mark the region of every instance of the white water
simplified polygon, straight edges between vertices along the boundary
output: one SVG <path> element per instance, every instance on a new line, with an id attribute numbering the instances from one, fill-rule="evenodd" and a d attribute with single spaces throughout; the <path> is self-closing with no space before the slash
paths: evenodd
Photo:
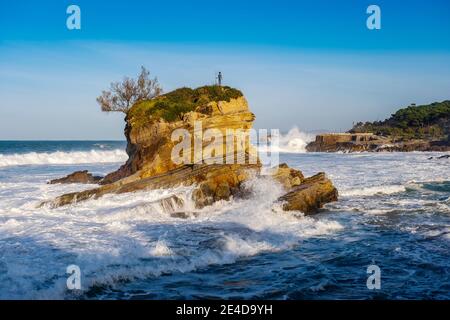
<path id="1" fill-rule="evenodd" d="M 0 273 L 0 298 L 64 298 L 67 294 L 65 268 L 70 264 L 80 265 L 83 276 L 83 285 L 85 289 L 100 285 L 115 285 L 118 281 L 143 279 L 169 272 L 187 272 L 208 266 L 234 263 L 239 258 L 257 255 L 263 252 L 276 252 L 290 248 L 306 238 L 330 233 L 343 228 L 339 223 L 328 219 L 316 220 L 282 212 L 273 203 L 282 193 L 281 187 L 269 180 L 262 178 L 249 182 L 247 186 L 253 195 L 250 199 L 217 203 L 213 206 L 199 211 L 187 219 L 174 218 L 153 201 L 164 198 L 172 194 L 190 195 L 190 188 L 180 188 L 108 196 L 57 209 L 35 208 L 40 201 L 49 199 L 61 193 L 86 188 L 80 185 L 66 186 L 45 184 L 43 180 L 39 182 L 1 183 L 0 196 L 0 242 L 4 240 L 2 260 L 8 270 L 6 274 Z M 187 203 L 187 209 L 193 209 L 193 203 Z"/>
<path id="2" fill-rule="evenodd" d="M 101 150 L 79 151 L 69 151 L 65 152 L 61 151 L 53 152 L 34 152 L 15 154 L 0 154 L 0 167 L 6 167 L 26 165 L 58 165 L 81 164 L 110 163 L 114 163 L 125 162 L 128 157 L 124 150 L 117 149 L 115 150 Z M 277 152 L 292 153 L 301 153 L 306 152 L 305 146 L 314 139 L 314 135 L 302 132 L 297 127 L 293 127 L 286 135 L 280 135 L 279 146 L 273 150 Z M 95 146 L 104 147 L 100 144 L 93 144 Z"/>
<path id="3" fill-rule="evenodd" d="M 160 279 L 162 275 L 186 274 L 187 281 L 195 281 L 195 274 L 190 278 L 190 273 L 214 266 L 233 266 L 243 259 L 258 257 L 265 253 L 276 253 L 283 257 L 298 254 L 299 258 L 320 256 L 325 247 L 317 252 L 308 250 L 304 245 L 314 239 L 330 239 L 329 246 L 345 243 L 349 239 L 381 239 L 375 251 L 356 253 L 369 261 L 374 252 L 383 252 L 385 247 L 391 252 L 391 240 L 384 243 L 376 232 L 377 228 L 391 228 L 405 235 L 440 237 L 442 241 L 447 241 L 450 224 L 443 219 L 450 213 L 449 193 L 424 190 L 424 184 L 450 180 L 450 166 L 448 160 L 428 160 L 431 154 L 294 154 L 283 155 L 281 160 L 301 169 L 306 176 L 321 171 L 327 172 L 339 190 L 341 197 L 339 202 L 327 206 L 331 212 L 316 217 L 303 217 L 301 213 L 285 213 L 272 203 L 282 194 L 281 187 L 266 177 L 248 182 L 246 187 L 253 192 L 250 199 L 223 201 L 189 215 L 194 206 L 188 200 L 186 204 L 187 220 L 173 217 L 154 201 L 176 194 L 189 199 L 191 188 L 178 188 L 108 196 L 56 209 L 36 207 L 41 201 L 51 199 L 61 194 L 86 189 L 86 185 L 47 185 L 46 181 L 83 168 L 101 174 L 113 171 L 122 161 L 112 165 L 36 165 L 4 166 L 0 171 L 0 298 L 60 299 L 74 297 L 66 288 L 66 266 L 75 264 L 81 267 L 83 293 L 101 285 L 121 289 L 124 281 L 139 283 L 148 279 Z M 321 282 L 311 286 L 311 292 L 323 292 L 328 287 Z M 402 250 L 401 241 L 397 239 L 395 256 L 411 252 Z M 338 246 L 335 251 L 322 253 L 324 261 L 341 250 Z M 408 190 L 417 190 L 419 197 L 407 196 Z M 152 288 L 147 289 L 164 293 L 164 287 Z M 376 224 L 368 233 L 360 229 Z M 401 218 L 398 211 L 414 217 Z M 357 266 L 355 274 L 362 271 L 365 266 Z M 295 273 L 300 275 L 310 269 L 300 269 Z M 356 250 L 354 244 L 345 250 Z M 388 218 L 393 214 L 397 215 L 394 220 Z M 333 276 L 339 277 L 339 268 Z M 274 275 L 273 280 L 281 281 Z"/>
<path id="4" fill-rule="evenodd" d="M 45 152 L 39 153 L 33 152 L 22 154 L 0 154 L 0 167 L 24 165 L 65 164 L 77 164 L 100 163 L 107 163 L 124 162 L 128 159 L 126 152 L 122 150 L 116 150 L 102 151 L 92 150 L 90 151 L 66 152 L 53 152 L 49 153 Z"/>
<path id="5" fill-rule="evenodd" d="M 292 127 L 286 135 L 280 134 L 279 139 L 279 146 L 268 146 L 264 143 L 261 143 L 258 147 L 258 152 L 272 152 L 270 151 L 281 153 L 305 153 L 307 144 L 315 139 L 315 135 L 307 133 L 300 131 L 298 127 Z M 262 137 L 259 138 L 262 139 Z"/>
<path id="6" fill-rule="evenodd" d="M 274 151 L 286 153 L 301 153 L 306 152 L 306 148 L 307 144 L 315 139 L 315 135 L 303 132 L 300 131 L 298 127 L 293 127 L 295 128 L 290 129 L 286 135 L 280 135 L 279 143 L 280 141 L 279 149 Z"/>
<path id="7" fill-rule="evenodd" d="M 358 189 L 354 189 L 341 192 L 340 195 L 343 196 L 349 197 L 354 196 L 371 196 L 379 194 L 383 194 L 386 195 L 398 193 L 406 191 L 406 187 L 402 185 L 386 185 L 382 186 L 379 186 L 369 187 Z"/>

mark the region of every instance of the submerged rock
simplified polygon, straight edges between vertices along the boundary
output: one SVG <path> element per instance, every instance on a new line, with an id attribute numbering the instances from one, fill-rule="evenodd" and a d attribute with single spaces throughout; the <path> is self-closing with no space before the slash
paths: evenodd
<path id="1" fill-rule="evenodd" d="M 90 184 L 96 184 L 100 182 L 103 178 L 104 177 L 98 176 L 94 176 L 86 170 L 82 171 L 78 171 L 68 175 L 68 176 L 61 178 L 52 180 L 47 183 L 52 184 L 69 184 L 73 183 Z"/>
<path id="2" fill-rule="evenodd" d="M 181 89 L 149 101 L 135 104 L 127 114 L 125 133 L 127 140 L 128 161 L 118 170 L 107 175 L 101 182 L 101 186 L 90 190 L 63 195 L 50 202 L 51 206 L 57 207 L 93 198 L 97 198 L 109 193 L 120 193 L 180 186 L 195 186 L 191 196 L 197 210 L 220 200 L 228 200 L 232 197 L 244 197 L 248 191 L 242 186 L 244 182 L 261 174 L 261 166 L 255 148 L 247 141 L 238 153 L 235 147 L 230 153 L 224 152 L 220 156 L 224 160 L 230 156 L 235 160 L 233 164 L 207 164 L 203 150 L 200 163 L 194 161 L 199 154 L 194 145 L 188 144 L 189 153 L 193 164 L 173 163 L 172 152 L 176 143 L 172 138 L 173 130 L 184 129 L 194 137 L 201 135 L 208 129 L 217 130 L 224 136 L 222 150 L 227 150 L 225 142 L 230 135 L 229 130 L 251 130 L 255 116 L 250 111 L 246 100 L 239 91 L 226 87 L 213 86 L 196 89 Z M 306 179 L 300 171 L 290 168 L 285 164 L 281 164 L 273 173 L 273 179 L 282 185 L 287 194 L 281 198 L 284 210 L 298 210 L 308 213 L 315 212 L 326 203 L 337 199 L 337 192 L 330 181 L 322 174 Z M 178 216 L 184 216 L 184 201 L 176 195 L 159 201 L 160 206 L 169 213 Z M 200 142 L 202 149 L 211 144 L 213 140 Z M 196 121 L 202 121 L 199 129 Z"/>

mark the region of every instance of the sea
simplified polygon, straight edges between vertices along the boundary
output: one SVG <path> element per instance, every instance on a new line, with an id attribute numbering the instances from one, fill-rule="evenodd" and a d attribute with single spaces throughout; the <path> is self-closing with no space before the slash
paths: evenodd
<path id="1" fill-rule="evenodd" d="M 265 176 L 247 182 L 251 194 L 248 198 L 222 201 L 201 210 L 192 210 L 183 218 L 172 216 L 153 201 L 175 194 L 184 195 L 188 200 L 191 189 L 186 187 L 112 195 L 58 208 L 40 207 L 40 203 L 62 194 L 92 188 L 96 185 L 51 185 L 46 182 L 79 170 L 88 170 L 97 175 L 104 175 L 115 170 L 127 160 L 124 141 L 0 141 L 0 299 L 308 299 L 450 299 L 450 159 L 440 157 L 449 153 L 306 153 L 304 147 L 309 137 L 296 129 L 281 138 L 280 161 L 300 170 L 307 176 L 324 171 L 339 190 L 339 201 L 328 204 L 317 215 L 305 216 L 300 212 L 283 212 L 275 201 L 283 192 L 282 188 Z M 79 288 L 68 285 L 73 279 L 73 265 L 78 269 Z M 376 268 L 378 286 L 373 287 Z"/>

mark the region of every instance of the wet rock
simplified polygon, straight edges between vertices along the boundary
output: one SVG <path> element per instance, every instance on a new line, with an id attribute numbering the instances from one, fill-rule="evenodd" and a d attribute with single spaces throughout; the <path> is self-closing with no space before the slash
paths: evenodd
<path id="1" fill-rule="evenodd" d="M 184 219 L 188 219 L 192 217 L 197 217 L 198 215 L 198 213 L 194 212 L 185 212 L 182 211 L 178 212 L 174 212 L 169 215 L 174 218 Z"/>
<path id="2" fill-rule="evenodd" d="M 192 197 L 199 208 L 212 204 L 215 200 L 216 190 L 218 186 L 227 183 L 231 190 L 238 192 L 242 181 L 247 180 L 249 176 L 254 176 L 259 169 L 259 165 L 232 164 L 234 165 L 210 165 L 202 164 L 193 166 L 185 166 L 153 177 L 138 179 L 134 177 L 126 178 L 116 182 L 85 191 L 66 194 L 58 197 L 54 200 L 42 203 L 41 205 L 48 203 L 53 207 L 57 207 L 86 200 L 92 198 L 96 199 L 106 194 L 113 193 L 119 194 L 136 191 L 166 188 L 171 188 L 179 186 L 203 185 L 202 192 L 205 192 L 205 197 L 203 198 L 197 187 L 193 194 L 199 198 Z M 210 191 L 214 196 L 213 201 L 209 203 Z M 223 195 L 223 191 L 219 191 L 219 194 Z"/>
<path id="3" fill-rule="evenodd" d="M 208 183 L 203 182 L 196 190 L 194 190 L 192 197 L 193 201 L 195 202 L 196 208 L 202 208 L 206 206 L 211 205 L 215 202 L 214 197 L 215 193 L 214 188 L 215 187 Z"/>
<path id="4" fill-rule="evenodd" d="M 231 194 L 230 186 L 229 186 L 227 182 L 224 182 L 217 186 L 215 193 L 215 198 L 214 196 L 215 201 L 223 200 L 227 200 L 230 198 Z"/>
<path id="5" fill-rule="evenodd" d="M 274 174 L 273 173 L 273 178 L 282 184 L 285 189 L 287 190 L 291 189 L 291 188 L 299 185 L 304 181 L 304 177 L 301 171 L 291 168 L 286 164 L 284 164 L 286 163 L 280 164 L 278 168 Z"/>
<path id="6" fill-rule="evenodd" d="M 88 184 L 97 184 L 101 181 L 103 177 L 99 176 L 94 176 L 86 170 L 82 171 L 78 171 L 68 175 L 68 176 L 61 178 L 52 180 L 47 183 L 52 184 L 69 184 L 73 183 Z"/>
<path id="7" fill-rule="evenodd" d="M 182 198 L 176 195 L 172 195 L 172 196 L 165 198 L 156 201 L 166 213 L 173 213 L 183 208 L 185 204 Z"/>
<path id="8" fill-rule="evenodd" d="M 306 214 L 315 213 L 327 203 L 337 201 L 338 197 L 338 192 L 330 180 L 326 177 L 324 173 L 318 173 L 318 174 L 304 180 L 303 183 L 295 187 L 289 192 L 278 199 L 279 201 L 283 203 L 282 208 L 286 211 L 300 211 Z"/>

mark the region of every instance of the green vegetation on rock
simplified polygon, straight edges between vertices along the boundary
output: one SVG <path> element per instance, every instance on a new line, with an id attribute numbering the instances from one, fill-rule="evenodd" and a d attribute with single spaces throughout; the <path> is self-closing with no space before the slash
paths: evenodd
<path id="1" fill-rule="evenodd" d="M 185 87 L 178 89 L 150 100 L 141 101 L 137 103 L 128 111 L 127 116 L 128 121 L 138 126 L 144 123 L 150 119 L 163 119 L 169 122 L 177 121 L 182 119 L 183 114 L 195 110 L 197 107 L 204 106 L 213 101 L 229 101 L 243 96 L 242 92 L 233 88 L 225 86 L 205 86 L 193 89 Z"/>
<path id="2" fill-rule="evenodd" d="M 419 139 L 436 139 L 443 140 L 449 137 L 450 133 L 450 100 L 441 102 L 437 102 L 427 105 L 415 106 L 411 106 L 399 110 L 388 119 L 383 121 L 369 122 L 364 123 L 360 122 L 355 125 L 350 131 L 351 133 L 372 132 L 379 135 L 390 136 L 408 139 L 414 138 Z"/>

